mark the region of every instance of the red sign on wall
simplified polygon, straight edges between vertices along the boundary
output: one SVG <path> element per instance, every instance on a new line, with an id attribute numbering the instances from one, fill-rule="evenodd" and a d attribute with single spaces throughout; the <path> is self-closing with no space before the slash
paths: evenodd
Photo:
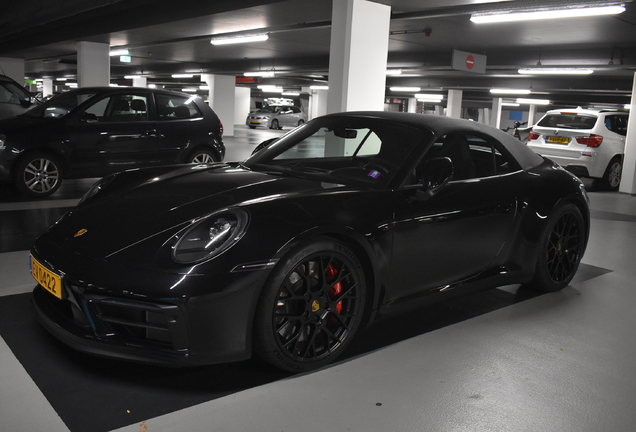
<path id="1" fill-rule="evenodd" d="M 452 58 L 452 69 L 466 71 L 476 73 L 485 73 L 486 67 L 486 56 L 477 54 L 454 50 Z"/>

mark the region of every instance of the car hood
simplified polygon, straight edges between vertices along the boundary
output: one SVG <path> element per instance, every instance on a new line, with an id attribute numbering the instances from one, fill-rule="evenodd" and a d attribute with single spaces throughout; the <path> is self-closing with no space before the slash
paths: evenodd
<path id="1" fill-rule="evenodd" d="M 31 131 L 36 131 L 44 126 L 56 124 L 56 125 L 61 123 L 59 118 L 49 117 L 45 118 L 26 115 L 17 115 L 17 116 L 6 118 L 0 120 L 0 133 L 4 134 L 19 130 L 25 129 Z"/>
<path id="2" fill-rule="evenodd" d="M 47 231 L 67 248 L 83 256 L 98 260 L 106 259 L 131 246 L 157 235 L 163 242 L 196 219 L 233 206 L 245 206 L 301 194 L 316 194 L 339 186 L 315 180 L 256 172 L 241 168 L 235 165 L 218 164 L 213 167 L 186 165 L 155 176 L 157 170 L 148 170 L 154 175 L 112 193 L 104 192 L 104 198 L 96 197 L 68 213 Z"/>

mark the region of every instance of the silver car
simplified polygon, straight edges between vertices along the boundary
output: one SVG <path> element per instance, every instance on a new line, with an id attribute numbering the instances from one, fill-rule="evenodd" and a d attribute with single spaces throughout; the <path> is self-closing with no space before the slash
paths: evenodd
<path id="1" fill-rule="evenodd" d="M 299 107 L 293 106 L 273 105 L 269 105 L 259 109 L 259 110 L 251 113 L 247 116 L 246 125 L 252 129 L 254 129 L 259 126 L 266 126 L 271 129 L 280 129 L 284 126 L 296 127 L 306 122 L 307 118 L 304 112 Z"/>

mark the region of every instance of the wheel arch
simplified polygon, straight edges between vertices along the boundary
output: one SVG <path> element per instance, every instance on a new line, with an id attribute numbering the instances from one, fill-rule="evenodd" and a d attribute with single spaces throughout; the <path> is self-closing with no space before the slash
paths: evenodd
<path id="1" fill-rule="evenodd" d="M 374 254 L 372 245 L 359 233 L 350 228 L 338 227 L 316 227 L 301 233 L 283 245 L 276 254 L 275 258 L 279 260 L 283 258 L 297 246 L 313 239 L 329 239 L 337 241 L 345 245 L 352 251 L 360 262 L 363 272 L 367 289 L 367 301 L 365 308 L 363 319 L 363 325 L 373 321 L 381 299 L 382 287 L 380 273 L 380 266 L 375 254 Z"/>
<path id="2" fill-rule="evenodd" d="M 23 160 L 33 154 L 40 153 L 53 156 L 60 162 L 62 171 L 62 178 L 64 179 L 68 178 L 68 176 L 71 170 L 71 165 L 64 153 L 53 148 L 49 147 L 32 147 L 22 152 L 13 162 L 11 166 L 10 175 L 13 179 L 17 168 Z"/>

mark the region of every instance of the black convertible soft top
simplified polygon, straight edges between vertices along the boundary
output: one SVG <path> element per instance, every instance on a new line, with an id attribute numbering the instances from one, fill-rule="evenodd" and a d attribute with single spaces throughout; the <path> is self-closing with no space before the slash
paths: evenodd
<path id="1" fill-rule="evenodd" d="M 463 131 L 480 133 L 489 135 L 498 140 L 510 153 L 518 162 L 522 169 L 527 170 L 531 169 L 543 163 L 544 159 L 512 136 L 496 128 L 480 123 L 469 120 L 453 118 L 439 115 L 396 112 L 368 111 L 354 111 L 350 112 L 330 114 L 325 117 L 347 115 L 345 116 L 372 118 L 376 118 L 395 122 L 420 128 L 425 128 L 431 130 L 436 138 L 444 135 L 452 131 Z"/>

